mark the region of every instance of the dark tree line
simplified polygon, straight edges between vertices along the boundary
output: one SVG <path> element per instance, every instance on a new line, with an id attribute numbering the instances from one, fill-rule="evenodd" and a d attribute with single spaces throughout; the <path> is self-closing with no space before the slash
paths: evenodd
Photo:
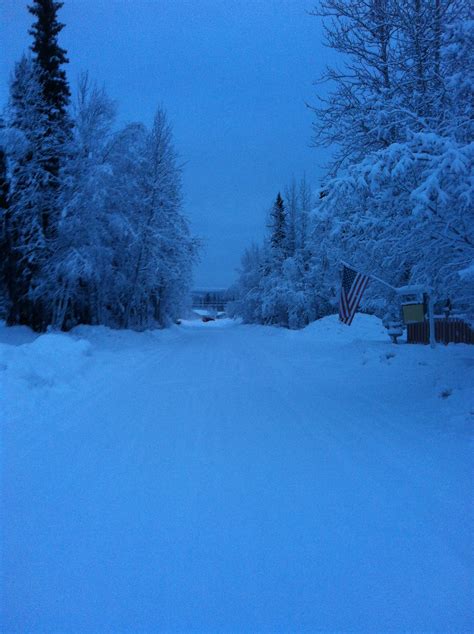
<path id="1" fill-rule="evenodd" d="M 131 124 L 120 130 L 115 127 L 115 103 L 83 74 L 73 104 L 65 69 L 68 58 L 57 40 L 64 26 L 58 21 L 58 12 L 64 3 L 53 0 L 34 0 L 28 9 L 35 19 L 29 32 L 32 36 L 31 53 L 23 56 L 14 69 L 0 142 L 0 196 L 2 264 L 1 273 L 2 305 L 9 325 L 25 324 L 41 332 L 48 327 L 69 328 L 78 323 L 100 323 L 118 327 L 146 327 L 153 324 L 166 324 L 177 316 L 190 288 L 192 267 L 197 247 L 182 212 L 181 171 L 173 142 L 171 127 L 163 110 L 158 110 L 151 131 L 140 124 Z"/>

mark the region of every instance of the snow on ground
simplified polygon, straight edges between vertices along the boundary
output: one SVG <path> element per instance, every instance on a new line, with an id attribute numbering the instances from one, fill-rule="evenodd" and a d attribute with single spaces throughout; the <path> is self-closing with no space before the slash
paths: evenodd
<path id="1" fill-rule="evenodd" d="M 428 347 L 390 344 L 377 318 L 359 315 L 349 329 L 330 316 L 299 332 L 238 324 L 229 320 L 206 323 L 191 320 L 168 330 L 140 333 L 82 326 L 71 333 L 36 336 L 25 330 L 0 328 L 0 414 L 2 422 L 2 632 L 195 632 L 412 631 L 474 632 L 472 581 L 474 568 L 472 543 L 473 492 L 474 346 Z"/>

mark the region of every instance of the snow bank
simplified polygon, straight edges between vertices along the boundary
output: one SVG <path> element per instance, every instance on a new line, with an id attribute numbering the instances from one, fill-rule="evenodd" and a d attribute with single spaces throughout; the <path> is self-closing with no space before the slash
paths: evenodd
<path id="1" fill-rule="evenodd" d="M 354 318 L 352 325 L 348 326 L 340 322 L 338 315 L 330 315 L 314 322 L 307 326 L 304 330 L 304 334 L 309 336 L 316 341 L 330 341 L 336 343 L 348 342 L 361 340 L 368 341 L 389 341 L 388 335 L 380 319 L 373 315 L 361 314 L 357 314 Z"/>
<path id="2" fill-rule="evenodd" d="M 97 347 L 101 350 L 107 350 L 111 352 L 120 352 L 133 349 L 138 350 L 152 346 L 156 346 L 158 340 L 162 341 L 175 339 L 177 335 L 177 326 L 173 326 L 169 328 L 141 331 L 112 329 L 105 326 L 90 326 L 82 325 L 74 328 L 70 333 L 73 337 L 86 340 L 95 348 Z"/>
<path id="3" fill-rule="evenodd" d="M 16 328 L 3 328 L 0 346 L 0 418 L 2 423 L 13 424 L 22 424 L 27 427 L 33 427 L 45 420 L 47 424 L 50 419 L 61 418 L 62 407 L 71 399 L 81 400 L 77 390 L 88 374 L 86 370 L 93 365 L 91 344 L 87 341 L 75 339 L 67 334 L 44 334 L 39 336 L 25 328 L 20 329 Z"/>
<path id="4" fill-rule="evenodd" d="M 34 332 L 29 328 L 25 326 L 19 326 L 7 327 L 4 321 L 0 321 L 0 344 L 19 345 L 26 343 L 30 343 L 38 337 L 38 334 Z"/>
<path id="5" fill-rule="evenodd" d="M 17 346 L 0 344 L 0 362 L 4 372 L 8 372 L 11 376 L 27 382 L 32 387 L 46 385 L 51 386 L 58 383 L 69 382 L 76 379 L 78 374 L 82 372 L 89 360 L 92 348 L 88 342 L 81 340 L 76 340 L 67 335 L 51 334 L 46 334 L 36 338 L 33 342 Z"/>
<path id="6" fill-rule="evenodd" d="M 236 320 L 228 318 L 220 318 L 205 322 L 201 319 L 193 320 L 189 320 L 185 319 L 181 320 L 181 325 L 185 328 L 207 328 L 205 329 L 214 328 L 226 328 L 233 327 L 239 324 L 241 322 Z"/>

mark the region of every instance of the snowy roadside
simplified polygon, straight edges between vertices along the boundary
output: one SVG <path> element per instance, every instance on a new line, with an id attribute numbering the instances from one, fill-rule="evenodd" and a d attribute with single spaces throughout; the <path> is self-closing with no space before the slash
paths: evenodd
<path id="1" fill-rule="evenodd" d="M 392 387 L 394 398 L 405 404 L 411 403 L 414 410 L 424 407 L 437 419 L 444 421 L 447 427 L 452 427 L 456 421 L 464 432 L 474 435 L 474 347 L 466 344 L 438 344 L 434 350 L 427 345 L 407 344 L 403 342 L 397 345 L 390 343 L 384 327 L 377 317 L 358 314 L 351 327 L 340 324 L 336 315 L 314 322 L 301 332 L 301 339 L 313 344 L 322 343 L 343 347 L 341 352 L 349 370 L 348 380 L 359 381 L 368 389 L 373 388 L 375 397 L 378 384 L 385 383 Z"/>
<path id="2" fill-rule="evenodd" d="M 68 333 L 54 332 L 39 335 L 24 327 L 8 328 L 0 321 L 0 397 L 5 406 L 5 420 L 10 423 L 32 426 L 60 418 L 63 409 L 101 392 L 132 374 L 137 366 L 146 362 L 150 355 L 156 355 L 160 343 L 168 342 L 179 336 L 176 328 L 138 333 L 130 330 L 114 330 L 101 326 L 94 327 L 80 326 Z"/>

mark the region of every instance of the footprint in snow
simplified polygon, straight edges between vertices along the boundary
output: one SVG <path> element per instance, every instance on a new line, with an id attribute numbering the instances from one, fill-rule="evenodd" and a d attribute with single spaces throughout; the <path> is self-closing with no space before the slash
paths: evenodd
<path id="1" fill-rule="evenodd" d="M 452 389 L 450 388 L 446 388 L 440 392 L 439 397 L 443 399 L 447 399 L 452 393 Z"/>

